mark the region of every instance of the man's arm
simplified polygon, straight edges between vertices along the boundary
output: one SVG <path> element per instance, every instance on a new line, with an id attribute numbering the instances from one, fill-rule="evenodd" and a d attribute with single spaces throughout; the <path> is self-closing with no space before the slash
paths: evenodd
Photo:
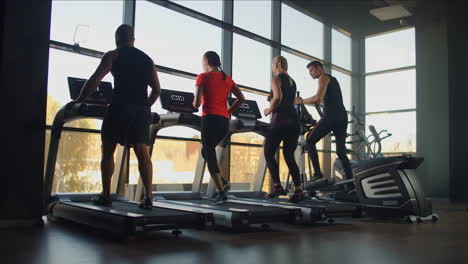
<path id="1" fill-rule="evenodd" d="M 272 112 L 273 112 L 275 108 L 279 105 L 283 97 L 281 87 L 281 82 L 279 78 L 278 77 L 274 77 L 271 81 L 271 88 L 273 92 L 273 96 L 274 97 L 270 98 L 270 107 L 264 110 L 265 117 L 266 116 L 267 116 Z"/>
<path id="2" fill-rule="evenodd" d="M 110 51 L 105 54 L 102 58 L 100 63 L 96 70 L 91 76 L 85 83 L 81 91 L 79 97 L 74 101 L 78 103 L 82 102 L 95 91 L 101 82 L 104 77 L 109 73 L 112 67 L 112 64 L 115 53 L 114 51 Z"/>
<path id="3" fill-rule="evenodd" d="M 322 101 L 327 89 L 330 79 L 330 77 L 324 74 L 319 78 L 318 82 L 319 86 L 317 92 L 314 96 L 305 99 L 299 98 L 301 97 L 296 97 L 295 104 L 308 104 L 306 105 L 320 104 Z"/>
<path id="4" fill-rule="evenodd" d="M 148 103 L 150 107 L 151 106 L 156 102 L 160 95 L 161 91 L 160 83 L 159 80 L 156 68 L 154 65 L 153 61 L 152 64 L 152 69 L 151 78 L 149 84 L 149 85 L 152 89 L 152 90 L 148 99 Z"/>
<path id="5" fill-rule="evenodd" d="M 230 107 L 228 110 L 228 113 L 231 114 L 234 112 L 244 103 L 245 99 L 245 98 L 242 92 L 236 83 L 234 85 L 231 90 L 231 91 L 237 99 L 236 100 Z"/>

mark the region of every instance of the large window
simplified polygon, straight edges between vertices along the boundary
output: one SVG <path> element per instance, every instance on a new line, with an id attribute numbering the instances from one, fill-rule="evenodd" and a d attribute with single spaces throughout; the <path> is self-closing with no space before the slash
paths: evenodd
<path id="1" fill-rule="evenodd" d="M 52 188 L 52 192 L 97 192 L 101 191 L 101 174 L 100 170 L 101 152 L 100 150 L 101 142 L 99 134 L 68 132 L 64 131 L 62 134 L 57 156 L 57 160 L 55 168 L 54 180 Z M 46 132 L 46 143 L 50 142 L 50 132 Z"/>
<path id="2" fill-rule="evenodd" d="M 413 27 L 409 29 L 403 30 L 371 37 L 366 39 L 366 72 L 372 72 L 408 66 L 415 66 L 415 31 Z"/>
<path id="3" fill-rule="evenodd" d="M 80 46 L 97 50 L 104 51 L 115 49 L 115 38 L 114 34 L 117 27 L 122 24 L 123 0 L 116 0 L 114 1 L 93 1 L 92 3 L 88 1 L 52 1 L 52 8 L 51 27 L 50 38 L 53 40 L 71 44 L 78 43 Z"/>
<path id="4" fill-rule="evenodd" d="M 227 69 L 232 68 L 232 76 L 236 83 L 242 86 L 246 98 L 256 101 L 262 114 L 261 122 L 269 122 L 270 117 L 263 116 L 263 110 L 270 105 L 266 99 L 270 90 L 272 50 L 272 45 L 253 39 L 249 33 L 244 36 L 244 30 L 271 40 L 273 33 L 281 37 L 280 46 L 275 45 L 288 60 L 290 74 L 293 78 L 302 97 L 309 97 L 316 93 L 318 82 L 310 77 L 305 65 L 314 58 L 324 59 L 324 45 L 331 45 L 328 50 L 332 49 L 332 61 L 323 61 L 327 65 L 333 64 L 333 73 L 340 81 L 346 106 L 350 108 L 351 81 L 350 68 L 350 37 L 340 31 L 332 30 L 332 43 L 324 43 L 324 25 L 302 10 L 294 8 L 287 4 L 273 5 L 272 0 L 233 1 L 233 26 L 244 29 L 240 32 L 234 29 L 232 46 L 226 43 L 223 48 L 223 30 L 226 34 L 231 28 L 217 25 L 223 18 L 224 1 L 199 0 L 135 1 L 135 13 L 125 12 L 124 0 L 106 1 L 67 1 L 53 0 L 50 39 L 55 42 L 50 50 L 47 119 L 47 143 L 50 138 L 50 127 L 58 110 L 70 100 L 67 77 L 89 78 L 98 65 L 102 53 L 115 48 L 115 30 L 120 24 L 135 21 L 135 46 L 148 54 L 156 64 L 164 67 L 164 73 L 159 72 L 161 88 L 194 93 L 194 75 L 202 72 L 202 55 L 209 50 L 215 51 L 221 56 L 221 51 L 232 52 L 232 65 L 221 65 Z M 69 122 L 66 127 L 73 127 L 75 132 L 63 131 L 57 163 L 57 172 L 53 190 L 57 192 L 97 192 L 101 190 L 99 162 L 101 141 L 98 132 L 103 122 L 91 118 Z M 159 190 L 186 190 L 193 180 L 200 147 L 198 131 L 190 128 L 176 126 L 159 130 L 152 158 L 154 165 L 154 182 Z M 233 143 L 230 154 L 231 162 L 230 175 L 234 189 L 250 189 L 256 174 L 264 138 L 256 133 L 234 134 L 231 139 Z M 130 183 L 137 183 L 139 174 L 136 157 L 132 152 L 130 159 Z M 166 114 L 158 100 L 151 110 L 160 114 Z M 190 16 L 191 11 L 185 8 L 207 15 L 200 19 Z M 272 17 L 273 12 L 272 8 L 281 8 L 281 17 Z M 320 118 L 313 107 L 307 107 L 316 120 Z M 263 188 L 266 192 L 271 181 L 268 174 Z M 272 26 L 276 18 L 282 23 L 280 29 Z M 108 74 L 103 80 L 113 82 L 112 74 Z M 285 166 L 281 165 L 282 180 L 285 177 Z M 205 171 L 204 183 L 209 180 L 208 171 Z M 172 10 L 178 5 L 186 7 L 176 11 Z M 274 28 L 282 32 L 273 32 Z"/>
<path id="5" fill-rule="evenodd" d="M 347 70 L 351 70 L 351 38 L 347 35 L 335 29 L 332 29 L 332 63 Z"/>
<path id="6" fill-rule="evenodd" d="M 366 120 L 366 126 L 374 125 L 377 131 L 378 132 L 385 129 L 390 133 L 392 133 L 392 136 L 382 141 L 382 152 L 416 152 L 416 111 L 411 111 L 409 112 L 395 113 L 372 115 L 367 115 Z"/>
<path id="7" fill-rule="evenodd" d="M 267 38 L 271 38 L 271 0 L 256 0 L 252 1 L 238 0 L 234 0 L 234 25 L 252 32 Z"/>
<path id="8" fill-rule="evenodd" d="M 221 48 L 221 28 L 217 27 L 149 2 L 143 1 L 137 1 L 136 6 L 135 39 L 135 45 L 145 51 L 154 61 L 157 64 L 193 73 L 198 73 L 202 72 L 202 57 L 205 52 L 211 50 L 220 54 Z"/>
<path id="9" fill-rule="evenodd" d="M 373 112 L 406 109 L 416 109 L 416 70 L 414 69 L 405 71 L 393 72 L 370 76 L 366 77 L 366 97 L 369 98 L 366 102 L 366 112 Z"/>
<path id="10" fill-rule="evenodd" d="M 416 152 L 416 76 L 415 53 L 415 32 L 413 28 L 393 32 L 379 35 L 366 38 L 366 106 L 366 126 L 374 125 L 377 131 L 386 130 L 393 135 L 382 142 L 382 152 Z M 366 134 L 371 134 L 367 127 Z"/>
<path id="11" fill-rule="evenodd" d="M 47 108 L 46 124 L 51 125 L 57 112 L 62 106 L 71 101 L 68 84 L 67 77 L 74 77 L 86 79 L 89 78 L 99 64 L 100 60 L 95 58 L 62 51 L 54 49 L 50 49 L 49 58 L 49 66 Z M 89 120 L 85 122 L 73 121 L 65 125 L 69 127 L 77 127 L 95 129 L 100 129 L 101 121 L 97 120 Z M 113 82 L 113 76 L 109 73 L 103 80 Z"/>
<path id="12" fill-rule="evenodd" d="M 168 140 L 166 139 L 157 139 L 155 143 L 152 156 L 153 168 L 153 184 L 157 185 L 157 191 L 166 191 L 183 190 L 181 184 L 191 185 L 194 179 L 197 161 L 199 157 L 200 149 L 200 143 L 195 141 Z M 136 184 L 139 179 L 138 162 L 135 155 L 132 150 L 131 154 L 130 167 L 130 184 Z M 203 180 L 205 184 L 209 181 L 210 177 L 206 168 Z"/>
<path id="13" fill-rule="evenodd" d="M 258 89 L 266 91 L 270 91 L 271 65 L 271 48 L 268 46 L 261 43 L 236 34 L 234 34 L 233 43 L 233 72 L 232 76 L 236 83 L 246 85 Z"/>
<path id="14" fill-rule="evenodd" d="M 282 4 L 281 23 L 281 32 L 282 44 L 316 57 L 320 59 L 323 58 L 323 42 L 324 28 L 322 23 L 285 4 Z"/>
<path id="15" fill-rule="evenodd" d="M 213 17 L 217 19 L 222 20 L 222 7 L 223 1 L 203 0 L 173 0 L 171 1 L 199 12 Z"/>

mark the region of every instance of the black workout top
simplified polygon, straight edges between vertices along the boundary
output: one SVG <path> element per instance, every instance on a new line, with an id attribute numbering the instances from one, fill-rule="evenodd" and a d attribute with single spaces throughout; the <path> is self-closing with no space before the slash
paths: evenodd
<path id="1" fill-rule="evenodd" d="M 282 118 L 297 118 L 297 114 L 296 110 L 294 106 L 294 102 L 296 95 L 297 90 L 295 81 L 286 73 L 281 73 L 276 76 L 281 80 L 282 99 L 279 105 L 274 109 L 273 113 L 277 114 Z M 271 99 L 273 97 L 273 93 L 271 90 L 270 95 Z"/>
<path id="2" fill-rule="evenodd" d="M 142 51 L 133 47 L 123 47 L 116 50 L 117 54 L 115 59 L 113 62 L 111 72 L 114 77 L 114 87 L 112 100 L 112 104 L 125 105 L 148 105 L 148 94 L 147 90 L 150 79 L 152 75 L 152 71 L 154 66 L 151 58 Z"/>
<path id="3" fill-rule="evenodd" d="M 339 118 L 345 116 L 346 118 L 346 111 L 344 105 L 340 86 L 336 78 L 332 76 L 327 74 L 331 78 L 327 88 L 324 98 L 324 115 L 328 117 L 335 118 Z"/>

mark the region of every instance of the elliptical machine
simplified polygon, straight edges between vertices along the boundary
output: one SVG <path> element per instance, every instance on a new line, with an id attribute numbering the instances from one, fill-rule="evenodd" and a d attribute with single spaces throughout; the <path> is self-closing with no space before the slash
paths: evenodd
<path id="1" fill-rule="evenodd" d="M 415 157 L 407 155 L 402 156 L 377 158 L 360 161 L 352 162 L 353 179 L 338 182 L 328 179 L 322 179 L 304 184 L 304 188 L 312 199 L 326 203 L 344 203 L 360 205 L 367 216 L 382 218 L 397 218 L 409 222 L 438 221 L 438 215 L 433 213 L 431 200 L 427 198 L 419 183 L 415 171 L 424 160 L 422 157 Z M 312 129 L 316 122 L 307 111 L 305 107 L 301 105 L 300 117 L 301 127 Z M 304 137 L 300 137 L 299 147 L 303 150 L 300 153 L 305 154 L 305 142 Z M 305 155 L 302 155 L 297 163 L 304 167 Z M 323 115 L 320 106 L 315 107 L 321 117 Z"/>

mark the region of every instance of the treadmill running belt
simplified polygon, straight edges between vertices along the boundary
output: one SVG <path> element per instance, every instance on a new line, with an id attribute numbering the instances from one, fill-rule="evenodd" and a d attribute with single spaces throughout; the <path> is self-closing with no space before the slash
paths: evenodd
<path id="1" fill-rule="evenodd" d="M 230 208 L 260 212 L 261 211 L 265 212 L 268 211 L 277 211 L 284 210 L 286 209 L 276 208 L 267 206 L 259 205 L 249 205 L 245 204 L 233 203 L 228 201 L 220 205 L 213 204 L 213 200 L 198 199 L 196 200 L 191 200 L 175 201 L 178 202 L 184 202 L 197 204 L 208 205 L 213 207 L 214 208 Z"/>
<path id="2" fill-rule="evenodd" d="M 83 206 L 104 211 L 108 211 L 112 210 L 119 211 L 127 213 L 131 213 L 145 216 L 146 217 L 169 216 L 192 215 L 197 215 L 190 212 L 186 212 L 161 208 L 153 207 L 153 209 L 149 210 L 138 208 L 138 204 L 134 203 L 126 202 L 113 201 L 112 206 L 108 207 L 109 206 L 102 206 L 96 205 L 91 202 L 64 202 L 64 203 L 76 206 Z"/>

